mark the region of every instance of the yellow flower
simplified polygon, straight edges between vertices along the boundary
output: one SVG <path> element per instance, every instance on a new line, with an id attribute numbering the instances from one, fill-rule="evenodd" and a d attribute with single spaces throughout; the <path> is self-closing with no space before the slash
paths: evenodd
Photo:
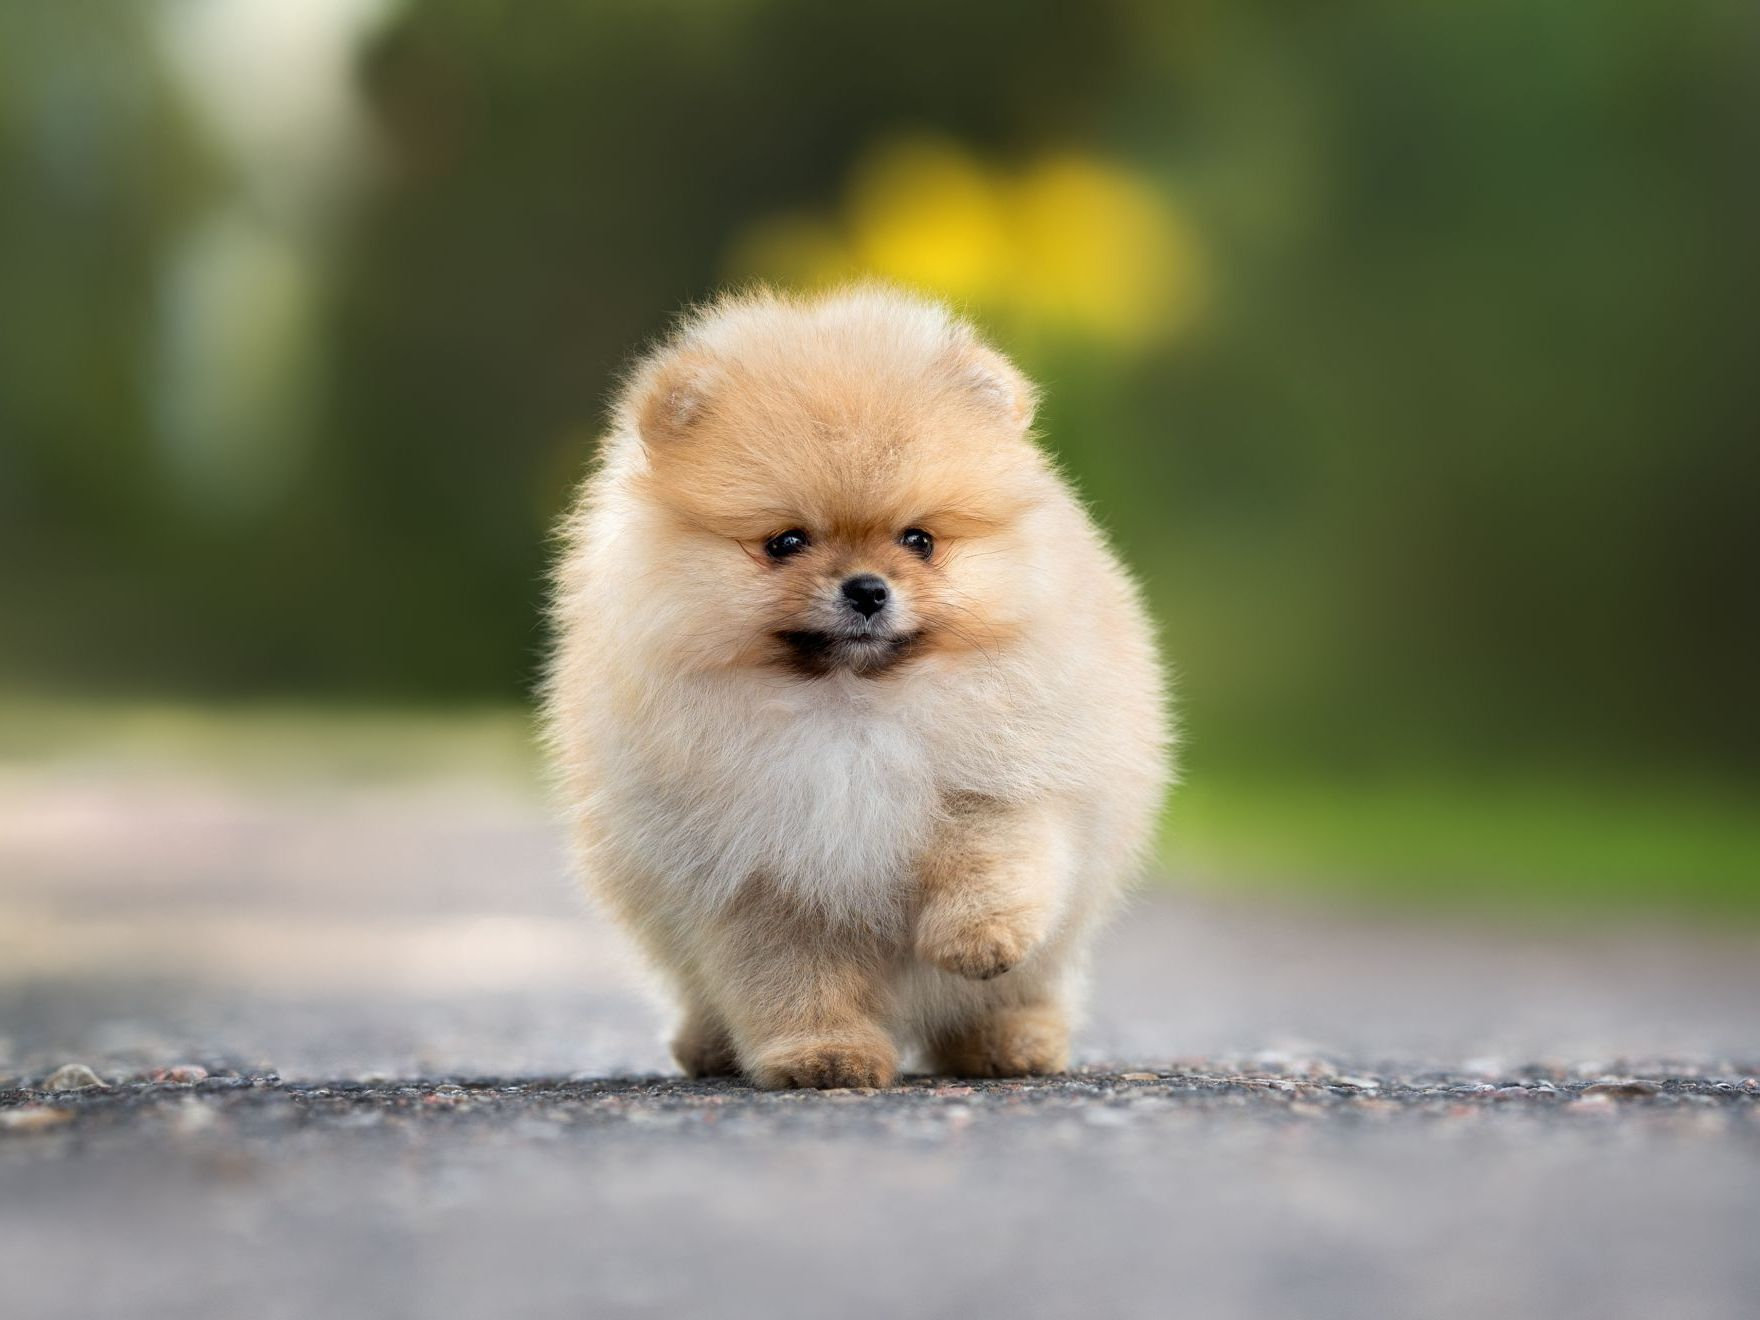
<path id="1" fill-rule="evenodd" d="M 998 187 L 986 168 L 955 144 L 943 139 L 911 137 L 884 146 L 859 163 L 851 179 L 845 209 L 852 253 L 861 267 L 905 283 L 927 287 L 956 298 L 984 300 L 995 290 L 1009 263 L 1010 234 Z"/>
<path id="2" fill-rule="evenodd" d="M 1017 176 L 993 169 L 947 139 L 912 135 L 883 144 L 853 169 L 840 220 L 789 212 L 762 220 L 742 234 L 729 253 L 729 273 L 736 277 L 757 276 L 800 287 L 813 287 L 858 274 L 876 275 L 955 299 L 1015 324 L 1021 334 L 1073 334 L 1117 345 L 1135 344 L 1188 324 L 1201 306 L 1201 253 L 1192 231 L 1168 198 L 1122 167 L 1068 152 L 1039 159 Z"/>

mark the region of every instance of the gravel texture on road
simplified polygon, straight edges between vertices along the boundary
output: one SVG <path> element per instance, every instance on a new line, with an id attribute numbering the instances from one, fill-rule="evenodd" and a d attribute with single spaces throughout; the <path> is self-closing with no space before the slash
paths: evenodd
<path id="1" fill-rule="evenodd" d="M 661 1028 L 616 937 L 570 897 L 553 832 L 529 796 L 464 781 L 330 793 L 77 772 L 0 777 L 0 1314 L 75 1320 L 103 1317 L 763 1316 L 1476 1317 L 1751 1317 L 1760 1291 L 1760 940 L 1670 928 L 1517 929 L 1149 896 L 1119 925 L 1096 964 L 1095 1006 L 1070 1077 L 1000 1083 L 914 1076 L 890 1090 L 769 1093 L 667 1076 Z"/>
<path id="2" fill-rule="evenodd" d="M 95 1147 L 144 1125 L 172 1132 L 222 1132 L 239 1144 L 274 1143 L 292 1134 L 379 1127 L 396 1140 L 418 1142 L 536 1120 L 591 1134 L 635 1126 L 711 1135 L 736 1131 L 745 1136 L 907 1135 L 938 1127 L 952 1133 L 977 1126 L 1072 1121 L 1106 1129 L 1228 1114 L 1263 1123 L 1362 1122 L 1399 1114 L 1424 1121 L 1480 1120 L 1487 1109 L 1528 1114 L 1530 1122 L 1564 1113 L 1577 1122 L 1602 1122 L 1611 1107 L 1636 1105 L 1654 1125 L 1736 1131 L 1760 1122 L 1760 1079 L 1665 1076 L 1573 1077 L 1535 1069 L 1493 1081 L 1440 1073 L 1392 1077 L 1087 1068 L 1063 1077 L 999 1080 L 914 1077 L 895 1087 L 763 1092 L 740 1083 L 663 1077 L 548 1079 L 479 1078 L 293 1081 L 218 1065 L 159 1069 L 172 1078 L 132 1077 L 54 1090 L 55 1078 L 0 1092 L 0 1129 L 57 1129 L 71 1147 Z"/>

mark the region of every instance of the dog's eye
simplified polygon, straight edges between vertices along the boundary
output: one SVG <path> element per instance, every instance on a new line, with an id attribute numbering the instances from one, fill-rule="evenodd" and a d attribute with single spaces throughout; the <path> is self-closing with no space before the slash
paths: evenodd
<path id="1" fill-rule="evenodd" d="M 807 549 L 811 543 L 808 534 L 803 530 L 797 528 L 783 532 L 769 539 L 765 545 L 765 553 L 773 559 L 781 560 L 791 557 Z"/>
<path id="2" fill-rule="evenodd" d="M 909 528 L 899 535 L 898 544 L 925 559 L 929 558 L 933 551 L 934 541 L 930 533 L 920 528 Z"/>

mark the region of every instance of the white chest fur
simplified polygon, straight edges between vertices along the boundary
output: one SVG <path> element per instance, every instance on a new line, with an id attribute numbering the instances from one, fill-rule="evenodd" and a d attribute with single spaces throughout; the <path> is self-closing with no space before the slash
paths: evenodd
<path id="1" fill-rule="evenodd" d="M 966 780 L 937 694 L 879 689 L 870 680 L 833 678 L 807 683 L 737 680 L 707 682 L 625 732 L 610 756 L 605 786 L 624 845 L 663 883 L 680 885 L 695 901 L 720 902 L 755 875 L 851 916 L 888 906 L 930 838 L 947 790 Z"/>

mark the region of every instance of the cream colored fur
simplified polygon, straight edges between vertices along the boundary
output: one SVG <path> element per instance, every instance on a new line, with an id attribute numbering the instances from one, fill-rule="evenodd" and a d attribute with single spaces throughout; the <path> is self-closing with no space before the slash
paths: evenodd
<path id="1" fill-rule="evenodd" d="M 741 1071 L 762 1085 L 886 1085 L 913 1044 L 939 1069 L 992 1075 L 1060 1069 L 1089 936 L 1139 862 L 1166 778 L 1161 684 L 1149 628 L 1133 588 L 1085 513 L 1028 435 L 1033 391 L 1011 366 L 938 305 L 867 285 L 811 300 L 760 293 L 727 299 L 692 318 L 632 375 L 596 469 L 565 527 L 553 614 L 559 640 L 545 700 L 549 735 L 582 872 L 592 892 L 631 928 L 684 1010 L 675 1051 L 690 1072 Z M 837 585 L 853 572 L 877 572 L 891 585 L 890 605 L 871 626 L 847 615 Z M 810 537 L 809 551 L 780 562 L 764 546 L 788 528 Z M 900 533 L 920 526 L 935 537 L 928 559 L 901 546 Z M 830 661 L 785 639 L 835 634 Z"/>

